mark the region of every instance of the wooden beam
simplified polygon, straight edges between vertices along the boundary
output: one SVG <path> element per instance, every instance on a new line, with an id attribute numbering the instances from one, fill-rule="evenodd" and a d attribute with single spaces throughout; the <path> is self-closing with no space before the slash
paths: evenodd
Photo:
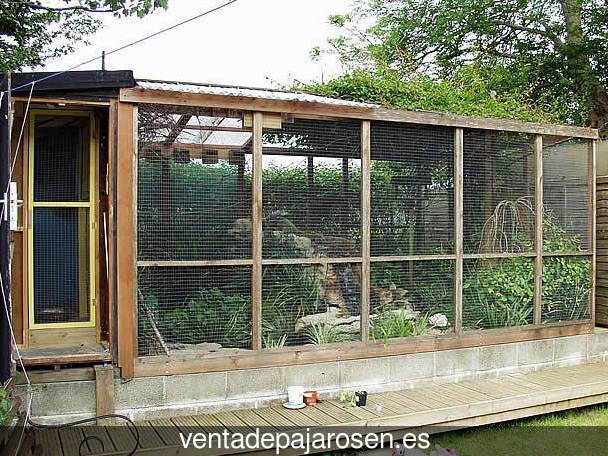
<path id="1" fill-rule="evenodd" d="M 540 324 L 542 320 L 542 280 L 543 258 L 543 226 L 544 220 L 543 213 L 544 209 L 543 192 L 543 137 L 537 134 L 534 139 L 535 173 L 535 273 L 533 320 L 534 324 Z"/>
<path id="2" fill-rule="evenodd" d="M 371 293 L 370 289 L 371 281 L 371 261 L 370 263 L 371 251 L 370 231 L 371 223 L 371 121 L 364 120 L 361 124 L 361 231 L 361 252 L 362 256 L 361 279 L 361 339 L 363 343 L 368 343 L 369 339 L 370 323 L 370 305 Z"/>
<path id="3" fill-rule="evenodd" d="M 116 229 L 117 289 L 117 313 L 118 363 L 122 370 L 122 377 L 132 377 L 134 373 L 134 359 L 137 355 L 137 324 L 136 317 L 137 307 L 136 228 L 136 219 L 137 145 L 137 106 L 127 103 L 119 103 L 117 112 L 118 116 L 117 122 L 118 128 L 117 146 L 114 152 L 116 156 L 116 205 L 115 209 L 116 223 Z"/>
<path id="4" fill-rule="evenodd" d="M 111 414 L 115 413 L 114 377 L 114 371 L 112 365 L 94 365 L 95 379 L 96 403 L 96 415 L 99 416 Z M 98 421 L 97 424 L 103 423 L 105 421 Z"/>
<path id="5" fill-rule="evenodd" d="M 454 218 L 455 224 L 454 231 L 456 262 L 455 260 L 454 279 L 454 330 L 457 335 L 462 334 L 463 318 L 463 265 L 464 245 L 463 216 L 464 210 L 463 208 L 464 202 L 463 198 L 464 186 L 463 178 L 464 132 L 462 128 L 456 128 L 454 131 L 454 187 Z"/>
<path id="6" fill-rule="evenodd" d="M 149 103 L 191 106 L 214 107 L 228 109 L 256 110 L 266 112 L 285 112 L 296 115 L 300 114 L 373 120 L 404 122 L 431 125 L 441 125 L 462 128 L 474 128 L 551 135 L 598 139 L 598 129 L 553 125 L 497 119 L 486 119 L 469 117 L 446 113 L 426 111 L 407 111 L 378 107 L 358 106 L 312 102 L 277 100 L 252 97 L 216 95 L 136 88 L 122 88 L 119 97 L 120 101 L 135 103 Z"/>
<path id="7" fill-rule="evenodd" d="M 116 278 L 114 273 L 116 265 L 115 240 L 115 226 L 116 221 L 115 212 L 115 203 L 116 153 L 115 155 L 118 136 L 118 101 L 112 100 L 109 108 L 108 119 L 108 143 L 107 147 L 108 163 L 107 167 L 108 173 L 107 181 L 108 193 L 108 214 L 106 222 L 107 245 L 108 259 L 108 291 L 107 296 L 108 304 L 108 335 L 110 351 L 112 354 L 116 353 L 115 335 L 116 335 L 116 318 L 115 296 Z"/>
<path id="8" fill-rule="evenodd" d="M 583 321 L 480 330 L 464 332 L 460 335 L 450 334 L 434 336 L 424 336 L 389 339 L 385 341 L 364 343 L 360 342 L 353 342 L 322 345 L 311 345 L 254 351 L 249 350 L 237 351 L 231 354 L 219 353 L 210 353 L 185 357 L 172 356 L 139 357 L 135 362 L 135 376 L 179 375 L 192 373 L 213 372 L 291 365 L 301 365 L 321 362 L 380 357 L 484 346 L 592 333 L 594 327 L 590 321 Z"/>
<path id="9" fill-rule="evenodd" d="M 262 185 L 262 152 L 263 114 L 256 111 L 253 115 L 253 137 L 252 141 L 253 157 L 252 202 L 252 257 L 253 261 L 251 290 L 252 292 L 252 346 L 253 350 L 260 350 L 262 346 L 262 276 L 263 272 L 262 267 L 262 251 L 263 235 L 262 230 L 263 208 Z"/>
<path id="10" fill-rule="evenodd" d="M 596 306 L 596 297 L 595 293 L 596 281 L 596 264 L 597 260 L 596 243 L 597 230 L 596 225 L 596 182 L 597 166 L 596 162 L 597 144 L 596 140 L 589 140 L 588 156 L 589 176 L 588 175 L 589 183 L 589 235 L 590 249 L 592 253 L 590 277 L 591 282 L 590 301 L 590 313 L 591 319 L 594 325 L 596 320 L 595 310 Z"/>

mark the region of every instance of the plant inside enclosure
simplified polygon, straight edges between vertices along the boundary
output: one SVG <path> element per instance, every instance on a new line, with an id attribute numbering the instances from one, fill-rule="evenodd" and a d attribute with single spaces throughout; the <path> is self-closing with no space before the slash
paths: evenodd
<path id="1" fill-rule="evenodd" d="M 348 340 L 348 336 L 338 331 L 334 326 L 323 323 L 313 324 L 310 328 L 309 327 L 306 331 L 307 338 L 309 343 L 317 345 L 327 344 L 341 342 Z"/>
<path id="2" fill-rule="evenodd" d="M 396 311 L 392 310 L 382 311 L 372 318 L 371 324 L 370 336 L 373 341 L 383 341 L 386 343 L 388 339 L 401 337 L 420 336 L 428 333 L 430 329 L 427 315 L 413 317 L 411 313 L 401 309 Z"/>
<path id="3" fill-rule="evenodd" d="M 7 416 L 10 408 L 10 401 L 8 392 L 5 386 L 0 385 L 0 426 L 6 425 Z"/>
<path id="4" fill-rule="evenodd" d="M 589 317 L 589 298 L 591 290 L 590 269 L 590 260 L 578 257 L 550 257 L 543 260 L 543 286 L 542 291 L 543 313 L 543 321 L 553 322 L 583 319 Z"/>

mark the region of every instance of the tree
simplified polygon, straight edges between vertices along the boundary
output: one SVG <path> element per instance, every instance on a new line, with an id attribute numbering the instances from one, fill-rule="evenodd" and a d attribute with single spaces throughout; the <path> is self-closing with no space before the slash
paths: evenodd
<path id="1" fill-rule="evenodd" d="M 88 0 L 28 1 L 0 0 L 0 71 L 15 71 L 27 66 L 32 67 L 40 65 L 47 59 L 64 55 L 73 51 L 76 44 L 86 43 L 86 37 L 96 31 L 101 24 L 99 17 L 103 15 L 128 16 L 136 15 L 141 17 L 159 8 L 166 8 L 169 0 Z"/>
<path id="2" fill-rule="evenodd" d="M 350 13 L 331 17 L 329 21 L 345 30 L 342 35 L 329 41 L 345 63 L 355 66 L 373 66 L 377 68 L 388 68 L 408 76 L 423 73 L 436 78 L 449 78 L 466 66 L 473 66 L 498 94 L 523 93 L 539 107 L 559 114 L 563 121 L 608 129 L 608 4 L 602 0 L 360 0 Z"/>

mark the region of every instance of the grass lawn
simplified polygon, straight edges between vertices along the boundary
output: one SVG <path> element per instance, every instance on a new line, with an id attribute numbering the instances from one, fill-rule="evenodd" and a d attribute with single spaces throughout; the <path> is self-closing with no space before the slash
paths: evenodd
<path id="1" fill-rule="evenodd" d="M 444 447 L 456 449 L 461 456 L 474 456 L 478 455 L 491 456 L 513 455 L 522 456 L 603 455 L 608 454 L 608 404 L 552 414 L 524 420 L 461 431 L 454 431 L 436 436 L 432 441 Z"/>

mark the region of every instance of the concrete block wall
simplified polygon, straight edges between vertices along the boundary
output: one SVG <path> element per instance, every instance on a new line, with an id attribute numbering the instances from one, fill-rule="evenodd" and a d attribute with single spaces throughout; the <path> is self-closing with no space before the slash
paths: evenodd
<path id="1" fill-rule="evenodd" d="M 366 359 L 213 373 L 137 378 L 128 381 L 115 379 L 116 411 L 127 415 L 134 419 L 148 419 L 213 412 L 232 409 L 260 407 L 286 400 L 286 387 L 292 385 L 301 385 L 319 390 L 321 397 L 330 397 L 342 390 L 365 389 L 372 392 L 411 388 L 435 382 L 457 382 L 465 379 L 489 377 L 507 373 L 532 371 L 545 368 L 608 360 L 608 330 L 598 329 L 592 334 L 454 350 Z M 70 382 L 35 385 L 32 392 L 32 416 L 43 422 L 56 422 L 93 416 L 95 412 L 95 385 L 93 381 Z M 20 387 L 21 394 L 25 395 L 25 387 Z"/>

